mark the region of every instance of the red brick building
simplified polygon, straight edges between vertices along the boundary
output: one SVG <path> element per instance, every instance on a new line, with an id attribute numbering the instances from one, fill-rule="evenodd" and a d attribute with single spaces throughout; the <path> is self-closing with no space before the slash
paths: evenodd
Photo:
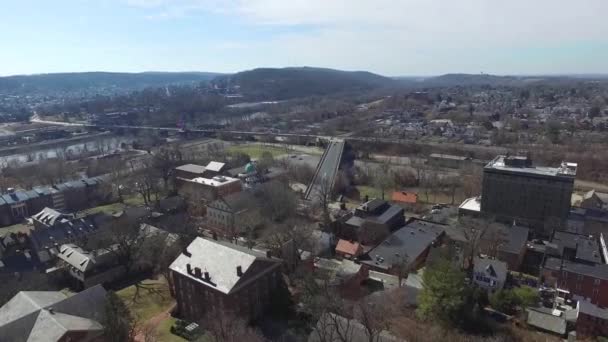
<path id="1" fill-rule="evenodd" d="M 576 326 L 577 338 L 586 339 L 601 336 L 608 336 L 608 309 L 606 308 L 599 307 L 586 301 L 579 301 L 577 305 L 578 315 Z"/>
<path id="2" fill-rule="evenodd" d="M 256 318 L 267 309 L 271 300 L 271 295 L 276 296 L 277 290 L 283 286 L 282 277 L 280 272 L 282 261 L 267 254 L 236 245 L 197 237 L 188 247 L 170 266 L 171 274 L 177 303 L 180 316 L 188 321 L 205 323 L 203 318 L 228 313 L 238 315 L 248 319 Z"/>
<path id="3" fill-rule="evenodd" d="M 553 258 L 547 258 L 541 274 L 544 279 L 544 282 L 552 285 L 556 283 L 559 288 L 569 291 L 574 297 L 585 299 L 591 303 L 603 307 L 608 307 L 608 264 L 588 264 Z"/>

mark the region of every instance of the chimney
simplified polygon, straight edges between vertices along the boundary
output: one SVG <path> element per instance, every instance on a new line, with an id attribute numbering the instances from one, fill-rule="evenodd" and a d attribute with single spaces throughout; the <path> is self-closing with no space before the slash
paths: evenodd
<path id="1" fill-rule="evenodd" d="M 204 274 L 204 280 L 208 282 L 210 281 L 210 277 L 209 272 L 205 271 Z"/>
<path id="2" fill-rule="evenodd" d="M 54 314 L 54 310 L 51 306 L 51 308 L 48 308 L 48 312 L 51 314 Z"/>
<path id="3" fill-rule="evenodd" d="M 238 278 L 239 276 L 240 278 L 243 274 L 242 270 L 242 266 L 237 266 L 236 269 Z"/>
<path id="4" fill-rule="evenodd" d="M 186 249 L 188 248 L 184 249 L 183 254 L 188 257 L 192 257 L 192 254 Z"/>
<path id="5" fill-rule="evenodd" d="M 365 195 L 364 202 L 368 202 L 369 200 L 369 195 Z"/>
<path id="6" fill-rule="evenodd" d="M 195 267 L 194 272 L 195 270 L 195 277 L 200 278 L 201 278 L 201 269 L 199 267 Z"/>
<path id="7" fill-rule="evenodd" d="M 272 254 L 270 250 L 267 250 L 266 253 L 266 257 L 268 258 L 272 258 Z"/>
<path id="8" fill-rule="evenodd" d="M 212 232 L 212 236 L 213 240 L 217 241 L 218 239 L 217 233 L 216 232 Z"/>
<path id="9" fill-rule="evenodd" d="M 188 263 L 187 266 L 187 272 L 188 274 L 192 274 L 192 271 L 191 264 Z"/>

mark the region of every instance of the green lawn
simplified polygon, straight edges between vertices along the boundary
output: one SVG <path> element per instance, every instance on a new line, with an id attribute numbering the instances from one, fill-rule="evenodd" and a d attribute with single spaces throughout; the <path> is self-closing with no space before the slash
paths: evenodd
<path id="1" fill-rule="evenodd" d="M 241 145 L 233 145 L 227 148 L 228 153 L 244 153 L 248 155 L 253 159 L 258 159 L 261 157 L 262 153 L 266 151 L 271 153 L 275 157 L 287 154 L 291 152 L 286 149 L 274 146 L 267 146 L 260 144 L 243 144 Z"/>
<path id="2" fill-rule="evenodd" d="M 169 318 L 161 322 L 156 329 L 156 334 L 158 341 L 169 342 L 183 342 L 187 340 L 179 336 L 172 334 L 170 330 L 171 326 L 175 323 L 176 319 L 170 316 Z"/>
<path id="3" fill-rule="evenodd" d="M 0 228 L 0 236 L 3 236 L 7 234 L 13 233 L 17 233 L 21 232 L 24 233 L 28 233 L 32 226 L 23 223 L 13 225 L 9 226 Z"/>
<path id="4" fill-rule="evenodd" d="M 124 210 L 125 206 L 124 204 L 120 203 L 116 203 L 108 204 L 83 210 L 83 214 L 91 214 L 100 213 L 113 214 L 118 212 Z"/>
<path id="5" fill-rule="evenodd" d="M 136 195 L 124 196 L 123 199 L 124 204 L 131 206 L 140 206 L 144 205 L 144 203 L 143 198 L 138 194 L 134 194 Z"/>
<path id="6" fill-rule="evenodd" d="M 117 291 L 117 295 L 126 303 L 134 317 L 139 321 L 143 322 L 161 313 L 169 308 L 173 302 L 167 282 L 162 277 L 158 280 L 154 279 L 148 279 L 141 282 L 141 287 L 139 290 L 139 295 L 135 299 L 136 289 L 136 285 L 132 285 Z"/>
<path id="7" fill-rule="evenodd" d="M 374 187 L 368 186 L 359 186 L 355 187 L 357 188 L 360 194 L 360 199 L 363 201 L 366 195 L 371 199 L 376 198 L 380 199 L 382 198 L 382 194 L 380 190 Z M 389 201 L 392 193 L 392 190 L 386 190 L 385 193 L 385 199 Z"/>

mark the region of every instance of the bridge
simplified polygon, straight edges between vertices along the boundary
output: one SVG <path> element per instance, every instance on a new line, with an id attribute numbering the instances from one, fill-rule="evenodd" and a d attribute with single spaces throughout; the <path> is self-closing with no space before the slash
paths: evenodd
<path id="1" fill-rule="evenodd" d="M 345 143 L 343 140 L 331 140 L 324 152 L 318 164 L 311 182 L 308 187 L 304 196 L 306 200 L 315 200 L 319 198 L 319 196 L 325 196 L 327 193 L 332 191 L 343 154 Z"/>

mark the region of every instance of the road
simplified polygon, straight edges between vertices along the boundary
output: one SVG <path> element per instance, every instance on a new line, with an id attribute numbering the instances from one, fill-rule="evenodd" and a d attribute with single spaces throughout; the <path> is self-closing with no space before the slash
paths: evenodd
<path id="1" fill-rule="evenodd" d="M 440 143 L 433 143 L 429 142 L 421 143 L 411 139 L 382 138 L 357 136 L 355 135 L 347 137 L 324 135 L 289 133 L 261 132 L 229 130 L 207 129 L 191 129 L 187 132 L 212 134 L 221 133 L 239 135 L 262 136 L 291 137 L 297 138 L 298 137 L 313 139 L 319 139 L 330 140 L 335 139 L 368 142 L 390 143 L 399 144 L 417 144 L 425 146 L 443 146 L 446 144 Z M 70 123 L 66 122 L 42 120 L 36 114 L 29 120 L 32 122 L 54 125 L 90 127 L 112 129 L 137 129 L 146 130 L 169 131 L 183 131 L 179 128 L 173 127 L 138 126 L 122 125 L 96 125 L 88 123 Z M 465 150 L 480 150 L 493 152 L 495 154 L 503 154 L 507 152 L 506 148 L 492 146 L 488 147 L 476 145 L 458 145 Z"/>
<path id="2" fill-rule="evenodd" d="M 306 200 L 311 200 L 324 192 L 329 190 L 323 187 L 333 187 L 336 175 L 339 167 L 340 161 L 344 147 L 344 141 L 331 141 L 318 166 L 312 181 L 307 190 L 306 195 Z"/>

